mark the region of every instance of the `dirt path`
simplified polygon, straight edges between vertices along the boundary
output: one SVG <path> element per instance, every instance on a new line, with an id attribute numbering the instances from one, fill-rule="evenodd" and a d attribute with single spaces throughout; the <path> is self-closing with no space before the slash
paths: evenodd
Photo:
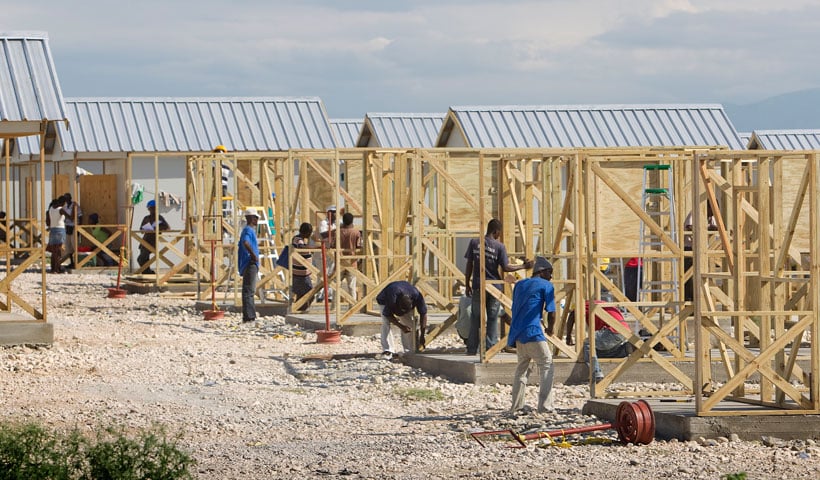
<path id="1" fill-rule="evenodd" d="M 104 298 L 111 277 L 100 275 L 76 274 L 48 276 L 49 317 L 56 330 L 52 348 L 8 347 L 0 349 L 0 413 L 6 420 L 35 420 L 58 428 L 79 427 L 89 431 L 113 424 L 138 429 L 158 423 L 182 435 L 181 444 L 195 455 L 199 478 L 386 478 L 426 479 L 449 478 L 636 478 L 719 478 L 724 474 L 745 471 L 752 478 L 820 478 L 820 448 L 813 442 L 781 442 L 768 447 L 759 442 L 657 442 L 645 447 L 611 445 L 510 449 L 498 441 L 483 449 L 468 437 L 471 431 L 503 428 L 547 430 L 598 422 L 579 413 L 588 392 L 585 387 L 556 385 L 557 413 L 543 416 L 530 412 L 515 416 L 506 413 L 510 399 L 510 387 L 454 384 L 400 364 L 368 357 L 336 361 L 303 361 L 304 356 L 321 353 L 379 353 L 377 337 L 345 338 L 339 345 L 317 345 L 314 334 L 284 324 L 282 317 L 265 317 L 251 325 L 242 325 L 235 314 L 220 322 L 204 322 L 189 300 L 172 300 L 153 295 L 132 295 L 122 301 Z M 39 275 L 24 274 L 26 294 L 37 295 Z M 528 390 L 528 404 L 535 405 L 535 388 Z M 613 439 L 612 431 L 593 436 Z"/>

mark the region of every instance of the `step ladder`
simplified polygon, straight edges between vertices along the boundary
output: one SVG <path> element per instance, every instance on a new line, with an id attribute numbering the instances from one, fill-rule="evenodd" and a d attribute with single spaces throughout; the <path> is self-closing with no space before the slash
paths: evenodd
<path id="1" fill-rule="evenodd" d="M 673 254 L 663 241 L 661 236 L 651 230 L 643 219 L 640 225 L 639 254 L 638 279 L 638 302 L 673 302 L 677 311 L 680 292 L 678 276 L 679 264 L 679 257 Z M 644 213 L 660 226 L 664 233 L 675 245 L 679 245 L 675 207 L 673 172 L 671 165 L 657 164 L 649 164 L 643 166 L 642 205 Z"/>
<path id="2" fill-rule="evenodd" d="M 222 216 L 226 219 L 233 219 L 235 213 L 234 206 L 234 198 L 229 192 L 229 194 L 221 197 L 222 207 Z"/>

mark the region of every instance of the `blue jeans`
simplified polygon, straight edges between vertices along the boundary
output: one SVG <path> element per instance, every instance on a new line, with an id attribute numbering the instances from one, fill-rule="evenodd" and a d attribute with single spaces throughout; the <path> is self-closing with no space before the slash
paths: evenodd
<path id="1" fill-rule="evenodd" d="M 254 301 L 256 286 L 258 275 L 258 266 L 254 263 L 250 263 L 242 273 L 242 307 L 243 321 L 251 321 L 255 320 L 256 316 Z"/>
<path id="2" fill-rule="evenodd" d="M 498 342 L 499 338 L 499 322 L 498 318 L 501 308 L 501 303 L 493 296 L 485 293 L 486 299 L 486 348 L 490 348 Z M 481 298 L 477 292 L 474 292 L 472 296 L 470 332 L 467 341 L 467 353 L 474 354 L 478 351 L 479 345 L 480 326 L 481 316 Z"/>
<path id="3" fill-rule="evenodd" d="M 596 356 L 593 357 L 591 367 L 595 378 L 603 377 L 603 373 L 596 358 L 623 358 L 629 356 L 631 348 L 629 343 L 623 335 L 612 331 L 604 327 L 603 329 L 596 331 Z M 584 360 L 588 365 L 590 362 L 590 349 L 588 340 L 584 340 L 583 350 Z"/>

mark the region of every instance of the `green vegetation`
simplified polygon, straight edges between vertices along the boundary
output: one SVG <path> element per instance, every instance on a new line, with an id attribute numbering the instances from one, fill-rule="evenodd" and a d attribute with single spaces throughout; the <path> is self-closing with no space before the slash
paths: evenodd
<path id="1" fill-rule="evenodd" d="M 292 387 L 288 388 L 284 388 L 283 390 L 284 392 L 298 394 L 305 395 L 307 394 L 307 390 L 305 388 L 299 387 Z"/>
<path id="2" fill-rule="evenodd" d="M 408 388 L 403 389 L 398 389 L 394 392 L 399 396 L 407 400 L 412 400 L 416 401 L 420 400 L 425 401 L 439 401 L 445 398 L 443 393 L 438 389 Z"/>
<path id="3" fill-rule="evenodd" d="M 735 473 L 722 475 L 721 479 L 726 480 L 746 480 L 747 476 L 746 472 L 739 472 Z"/>
<path id="4" fill-rule="evenodd" d="M 0 480 L 112 480 L 116 479 L 127 480 L 149 479 L 156 480 L 192 479 L 189 469 L 195 462 L 189 455 L 178 448 L 175 439 L 170 439 L 160 427 L 138 433 L 137 438 L 129 438 L 121 428 L 107 428 L 91 439 L 84 436 L 76 429 L 67 433 L 51 432 L 36 424 L 14 425 L 0 423 Z"/>

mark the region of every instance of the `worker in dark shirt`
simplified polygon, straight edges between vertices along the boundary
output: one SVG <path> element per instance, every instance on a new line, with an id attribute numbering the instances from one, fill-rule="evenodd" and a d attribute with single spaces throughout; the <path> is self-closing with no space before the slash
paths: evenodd
<path id="1" fill-rule="evenodd" d="M 423 296 L 419 290 L 411 284 L 405 281 L 398 281 L 388 284 L 376 297 L 377 302 L 382 308 L 381 344 L 384 358 L 391 359 L 398 349 L 391 331 L 394 326 L 401 330 L 402 353 L 414 350 L 414 326 L 413 309 L 415 308 L 419 316 L 419 324 L 418 345 L 424 346 L 427 321 L 427 308 Z"/>

